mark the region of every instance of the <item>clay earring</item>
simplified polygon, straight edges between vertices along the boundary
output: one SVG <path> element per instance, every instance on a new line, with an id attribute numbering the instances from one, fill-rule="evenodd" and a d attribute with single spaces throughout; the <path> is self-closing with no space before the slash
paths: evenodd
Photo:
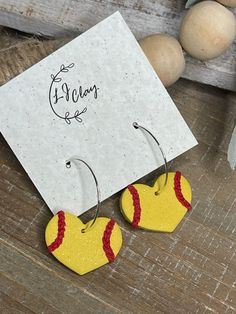
<path id="1" fill-rule="evenodd" d="M 168 232 L 172 232 L 177 226 L 183 218 L 187 211 L 191 209 L 191 205 L 192 193 L 190 184 L 180 171 L 172 172 L 168 172 L 167 160 L 160 144 L 151 132 L 136 122 L 133 123 L 134 128 L 142 130 L 151 136 L 158 146 L 164 160 L 165 169 L 165 173 L 160 176 L 152 187 L 142 184 L 131 184 L 125 189 L 121 196 L 120 203 L 121 211 L 125 219 L 135 228 L 141 228 L 155 231 Z"/>
<path id="2" fill-rule="evenodd" d="M 86 224 L 85 224 L 76 216 L 70 213 L 60 210 L 49 222 L 45 231 L 45 238 L 48 249 L 48 251 L 54 255 L 54 257 L 67 267 L 79 274 L 82 275 L 98 268 L 114 260 L 120 250 L 122 243 L 122 236 L 121 231 L 117 223 L 112 219 L 105 217 L 97 217 L 100 209 L 100 192 L 97 179 L 92 169 L 86 162 L 81 159 L 73 157 L 66 161 L 66 167 L 70 168 L 72 163 L 79 161 L 86 165 L 90 171 L 95 181 L 97 194 L 97 204 L 95 213 L 93 219 Z"/>

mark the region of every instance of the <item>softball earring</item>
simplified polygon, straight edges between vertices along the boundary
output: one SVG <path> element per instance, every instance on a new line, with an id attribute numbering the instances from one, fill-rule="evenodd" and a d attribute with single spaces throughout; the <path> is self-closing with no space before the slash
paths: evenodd
<path id="1" fill-rule="evenodd" d="M 66 167 L 70 168 L 72 163 L 79 161 L 86 165 L 93 176 L 96 185 L 97 195 L 97 205 L 95 214 L 92 220 L 85 224 L 76 216 L 67 212 L 59 211 L 49 222 L 46 228 L 45 235 L 46 244 L 50 253 L 63 264 L 78 274 L 82 275 L 98 268 L 114 260 L 120 250 L 122 243 L 122 236 L 120 228 L 114 220 L 104 217 L 98 217 L 100 206 L 100 193 L 97 179 L 91 167 L 84 161 L 78 158 L 72 158 L 66 161 Z"/>
<path id="2" fill-rule="evenodd" d="M 133 125 L 136 129 L 140 129 L 150 135 L 157 144 L 164 160 L 165 168 L 165 173 L 158 178 L 152 187 L 142 184 L 129 185 L 124 191 L 121 196 L 120 203 L 121 211 L 125 219 L 132 224 L 133 228 L 141 228 L 155 231 L 168 232 L 172 232 L 177 226 L 183 218 L 187 211 L 191 209 L 191 202 L 192 196 L 191 187 L 188 181 L 179 171 L 175 172 L 168 172 L 167 161 L 164 153 L 160 144 L 151 132 L 142 126 L 135 122 Z"/>

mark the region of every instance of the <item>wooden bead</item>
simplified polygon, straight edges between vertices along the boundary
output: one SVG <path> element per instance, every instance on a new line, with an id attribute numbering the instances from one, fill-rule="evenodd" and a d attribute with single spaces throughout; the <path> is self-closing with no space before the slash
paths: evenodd
<path id="1" fill-rule="evenodd" d="M 139 41 L 140 45 L 150 62 L 164 86 L 169 86 L 178 80 L 185 68 L 185 60 L 183 54 L 182 48 L 179 43 L 175 38 L 168 35 L 162 34 L 153 34 L 155 35 L 148 36 L 143 39 Z"/>
<path id="2" fill-rule="evenodd" d="M 221 55 L 227 50 L 234 40 L 236 27 L 235 18 L 232 12 L 220 4 L 214 1 L 203 1 L 193 6 L 188 12 L 183 19 L 180 31 L 180 41 L 184 49 L 193 57 L 200 60 L 205 60 L 212 59 Z"/>

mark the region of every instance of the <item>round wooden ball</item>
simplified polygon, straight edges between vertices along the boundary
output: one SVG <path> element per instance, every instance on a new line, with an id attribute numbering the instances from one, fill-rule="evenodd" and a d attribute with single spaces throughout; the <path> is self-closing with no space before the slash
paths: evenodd
<path id="1" fill-rule="evenodd" d="M 178 41 L 173 37 L 163 34 L 155 34 L 146 37 L 139 41 L 139 43 L 145 54 L 165 87 L 169 86 L 178 80 L 184 70 L 185 66 L 185 60 L 183 54 L 182 48 Z"/>
<path id="2" fill-rule="evenodd" d="M 236 0 L 217 0 L 217 1 L 226 6 L 232 7 L 236 7 Z"/>
<path id="3" fill-rule="evenodd" d="M 219 56 L 227 50 L 234 40 L 236 29 L 236 24 L 234 14 L 216 1 L 203 1 L 193 6 L 183 18 L 180 30 L 180 41 L 184 49 L 193 57 L 200 60 L 208 60 Z"/>

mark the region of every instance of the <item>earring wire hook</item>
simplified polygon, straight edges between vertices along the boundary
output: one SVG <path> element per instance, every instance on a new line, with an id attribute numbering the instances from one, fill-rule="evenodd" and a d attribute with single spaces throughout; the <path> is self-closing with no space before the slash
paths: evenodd
<path id="1" fill-rule="evenodd" d="M 149 130 L 144 127 L 140 125 L 136 122 L 134 122 L 133 125 L 134 128 L 137 129 L 141 129 L 148 133 L 154 140 L 158 146 L 161 153 L 164 161 L 165 171 L 165 180 L 163 188 L 163 190 L 166 185 L 168 181 L 168 169 L 167 160 L 163 150 L 159 142 L 156 138 Z M 156 194 L 160 194 L 161 191 L 157 191 Z"/>
<path id="2" fill-rule="evenodd" d="M 72 157 L 67 160 L 66 161 L 66 166 L 67 168 L 71 168 L 71 163 L 77 164 L 76 163 L 76 161 L 83 162 L 81 163 L 85 164 L 90 171 L 94 179 L 96 185 L 97 203 L 97 204 L 94 216 L 93 215 L 92 223 L 87 225 L 83 230 L 82 228 L 82 232 L 85 232 L 89 230 L 95 223 L 97 219 L 99 213 L 100 207 L 100 202 L 101 204 L 100 197 L 100 191 L 98 181 L 95 175 L 95 174 L 92 169 L 89 165 L 88 163 L 81 159 L 77 157 Z"/>

